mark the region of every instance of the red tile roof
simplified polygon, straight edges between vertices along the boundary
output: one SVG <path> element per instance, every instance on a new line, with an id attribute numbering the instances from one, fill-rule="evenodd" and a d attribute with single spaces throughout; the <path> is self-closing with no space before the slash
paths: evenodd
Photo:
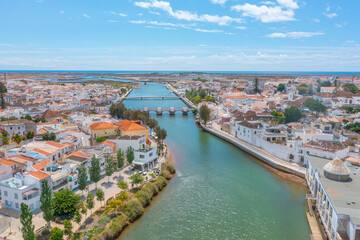
<path id="1" fill-rule="evenodd" d="M 8 166 L 11 167 L 17 164 L 16 162 L 9 160 L 8 160 L 4 158 L 0 160 L 0 164 L 3 164 Z"/>
<path id="2" fill-rule="evenodd" d="M 31 171 L 33 172 L 29 172 L 28 174 L 40 180 L 42 180 L 50 176 L 50 175 L 42 171 Z"/>
<path id="3" fill-rule="evenodd" d="M 39 170 L 44 169 L 47 165 L 51 163 L 51 160 L 50 159 L 46 159 L 46 160 L 40 162 L 32 166 L 34 169 Z"/>
<path id="4" fill-rule="evenodd" d="M 108 129 L 117 128 L 117 126 L 111 123 L 103 122 L 99 123 L 95 123 L 90 126 L 91 130 L 95 130 Z"/>

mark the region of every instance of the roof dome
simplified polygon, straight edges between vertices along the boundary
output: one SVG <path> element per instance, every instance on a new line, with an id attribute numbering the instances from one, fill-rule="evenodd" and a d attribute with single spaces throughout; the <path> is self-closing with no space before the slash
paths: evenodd
<path id="1" fill-rule="evenodd" d="M 333 180 L 343 181 L 347 181 L 350 177 L 351 171 L 341 159 L 337 158 L 335 158 L 330 162 L 326 164 L 323 168 L 325 177 L 326 177 Z"/>

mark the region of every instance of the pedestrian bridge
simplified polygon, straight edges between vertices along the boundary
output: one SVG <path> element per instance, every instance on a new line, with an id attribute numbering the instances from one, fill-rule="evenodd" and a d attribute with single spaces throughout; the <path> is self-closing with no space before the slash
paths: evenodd
<path id="1" fill-rule="evenodd" d="M 159 99 L 163 100 L 176 99 L 180 99 L 180 97 L 176 96 L 133 96 L 131 97 L 125 97 L 124 100 L 129 100 L 133 99 L 137 100 L 141 99 L 139 100 L 150 99 Z"/>
<path id="2" fill-rule="evenodd" d="M 138 109 L 146 113 L 150 113 L 151 111 L 156 112 L 157 115 L 162 115 L 164 111 L 165 112 L 169 112 L 171 116 L 172 115 L 175 115 L 176 112 L 181 112 L 184 114 L 182 115 L 187 115 L 189 111 L 193 111 L 194 110 L 187 107 L 176 108 L 174 107 L 165 108 L 161 107 L 153 108 L 145 107 L 142 109 Z"/>

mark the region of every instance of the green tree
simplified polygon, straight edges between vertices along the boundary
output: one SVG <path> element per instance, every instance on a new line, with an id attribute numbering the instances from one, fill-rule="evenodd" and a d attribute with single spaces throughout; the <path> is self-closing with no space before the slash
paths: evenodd
<path id="1" fill-rule="evenodd" d="M 12 140 L 18 144 L 20 144 L 22 140 L 22 138 L 17 132 L 12 138 Z"/>
<path id="2" fill-rule="evenodd" d="M 108 183 L 110 180 L 110 176 L 114 173 L 115 167 L 110 154 L 107 154 L 105 157 L 105 172 L 107 177 L 108 175 Z"/>
<path id="3" fill-rule="evenodd" d="M 256 78 L 254 80 L 254 93 L 260 93 L 261 91 L 259 88 L 259 80 L 260 79 Z"/>
<path id="4" fill-rule="evenodd" d="M 41 205 L 40 207 L 43 212 L 43 218 L 47 221 L 48 229 L 50 229 L 50 221 L 52 220 L 54 213 L 53 198 L 52 193 L 52 189 L 47 180 L 43 180 L 42 182 L 41 180 L 41 192 L 40 199 Z"/>
<path id="5" fill-rule="evenodd" d="M 204 121 L 206 126 L 207 123 L 210 119 L 211 111 L 206 105 L 202 105 L 200 108 L 200 119 Z"/>
<path id="6" fill-rule="evenodd" d="M 28 131 L 26 135 L 27 140 L 28 139 L 30 139 L 34 138 L 34 132 Z"/>
<path id="7" fill-rule="evenodd" d="M 66 218 L 71 218 L 77 209 L 81 202 L 81 196 L 76 194 L 72 191 L 68 189 L 64 189 L 52 194 L 54 195 L 53 199 L 54 213 L 55 216 L 62 216 Z"/>
<path id="8" fill-rule="evenodd" d="M 87 169 L 85 165 L 84 164 L 80 164 L 80 165 L 77 170 L 78 170 L 78 186 L 79 190 L 81 190 L 82 191 L 82 195 L 83 195 L 83 190 L 86 188 L 88 179 Z"/>
<path id="9" fill-rule="evenodd" d="M 301 111 L 297 108 L 293 106 L 289 108 L 286 108 L 284 114 L 285 118 L 285 122 L 287 123 L 292 122 L 297 122 L 301 119 L 302 115 Z"/>
<path id="10" fill-rule="evenodd" d="M 120 169 L 124 166 L 125 156 L 124 158 L 124 153 L 120 148 L 117 152 L 117 168 Z"/>
<path id="11" fill-rule="evenodd" d="M 24 203 L 21 203 L 21 213 L 20 217 L 21 227 L 22 236 L 24 240 L 35 240 L 35 235 L 34 230 L 35 226 L 32 224 L 32 220 L 33 214 L 30 209 L 29 206 Z"/>
<path id="12" fill-rule="evenodd" d="M 26 114 L 24 118 L 31 121 L 32 119 L 32 117 L 28 114 Z"/>
<path id="13" fill-rule="evenodd" d="M 298 88 L 299 93 L 300 95 L 304 95 L 308 92 L 309 88 L 304 86 L 301 86 L 301 84 Z"/>
<path id="14" fill-rule="evenodd" d="M 0 102 L 2 110 L 3 109 L 7 108 L 6 107 L 6 104 L 4 94 L 7 93 L 7 89 L 4 83 L 2 82 L 0 82 L 0 98 L 1 102 Z"/>
<path id="15" fill-rule="evenodd" d="M 100 160 L 93 155 L 93 157 L 91 159 L 91 166 L 89 170 L 90 174 L 90 180 L 94 182 L 95 182 L 96 188 L 97 190 L 97 182 L 101 179 L 101 175 Z"/>
<path id="16" fill-rule="evenodd" d="M 124 189 L 123 190 L 128 188 L 128 184 L 123 180 L 119 180 L 117 183 L 117 185 L 120 189 Z"/>
<path id="17" fill-rule="evenodd" d="M 358 92 L 359 90 L 358 88 L 355 84 L 347 83 L 343 86 L 344 91 L 346 91 L 354 93 L 354 94 Z"/>
<path id="18" fill-rule="evenodd" d="M 285 84 L 281 83 L 280 83 L 277 88 L 277 91 L 282 92 L 285 90 Z"/>
<path id="19" fill-rule="evenodd" d="M 81 215 L 79 210 L 76 210 L 74 214 L 74 221 L 78 224 L 80 224 L 82 219 L 82 215 Z"/>
<path id="20" fill-rule="evenodd" d="M 50 240 L 63 240 L 63 238 L 64 232 L 60 229 L 57 227 L 53 228 L 51 231 Z"/>
<path id="21" fill-rule="evenodd" d="M 323 102 L 313 99 L 314 98 L 310 98 L 308 99 L 304 102 L 304 106 L 308 107 L 309 109 L 310 110 L 316 112 L 325 112 L 326 110 L 326 106 L 321 103 Z"/>
<path id="22" fill-rule="evenodd" d="M 158 123 L 155 119 L 151 118 L 150 117 L 148 124 L 146 125 L 148 125 L 150 129 L 154 129 L 158 124 Z"/>
<path id="23" fill-rule="evenodd" d="M 85 203 L 82 203 L 81 206 L 81 210 L 80 210 L 82 214 L 86 215 L 87 211 L 87 208 Z"/>
<path id="24" fill-rule="evenodd" d="M 126 153 L 127 159 L 127 161 L 130 165 L 134 160 L 135 156 L 134 155 L 134 150 L 130 145 L 127 149 Z"/>
<path id="25" fill-rule="evenodd" d="M 144 182 L 144 177 L 139 173 L 135 173 L 137 174 L 134 174 L 128 178 L 132 181 L 133 186 L 134 185 L 140 184 Z"/>
<path id="26" fill-rule="evenodd" d="M 96 199 L 100 202 L 104 201 L 105 197 L 104 199 L 105 195 L 104 197 L 104 192 L 100 187 L 96 192 Z"/>
<path id="27" fill-rule="evenodd" d="M 89 192 L 87 195 L 86 200 L 86 206 L 91 212 L 91 216 L 92 214 L 92 209 L 94 208 L 95 204 L 94 199 L 94 195 Z"/>
<path id="28" fill-rule="evenodd" d="M 72 231 L 73 227 L 71 222 L 66 219 L 65 218 L 64 225 L 64 234 L 68 236 L 69 237 L 71 237 L 72 233 Z"/>

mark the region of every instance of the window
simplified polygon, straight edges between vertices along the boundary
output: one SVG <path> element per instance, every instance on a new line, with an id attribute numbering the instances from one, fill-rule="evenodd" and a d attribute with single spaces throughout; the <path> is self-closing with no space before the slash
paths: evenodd
<path id="1" fill-rule="evenodd" d="M 14 195 L 15 199 L 18 199 L 18 194 L 16 192 Z"/>
<path id="2" fill-rule="evenodd" d="M 146 157 L 144 155 L 140 155 L 140 158 L 144 159 Z"/>
<path id="3" fill-rule="evenodd" d="M 5 200 L 5 205 L 9 205 L 9 204 L 8 200 Z"/>
<path id="4" fill-rule="evenodd" d="M 8 192 L 6 191 L 4 191 L 4 196 L 8 196 Z"/>
<path id="5" fill-rule="evenodd" d="M 19 209 L 19 204 L 17 203 L 15 203 L 15 208 L 18 209 Z"/>
<path id="6" fill-rule="evenodd" d="M 149 155 L 150 157 L 153 156 L 153 153 L 150 153 Z"/>

